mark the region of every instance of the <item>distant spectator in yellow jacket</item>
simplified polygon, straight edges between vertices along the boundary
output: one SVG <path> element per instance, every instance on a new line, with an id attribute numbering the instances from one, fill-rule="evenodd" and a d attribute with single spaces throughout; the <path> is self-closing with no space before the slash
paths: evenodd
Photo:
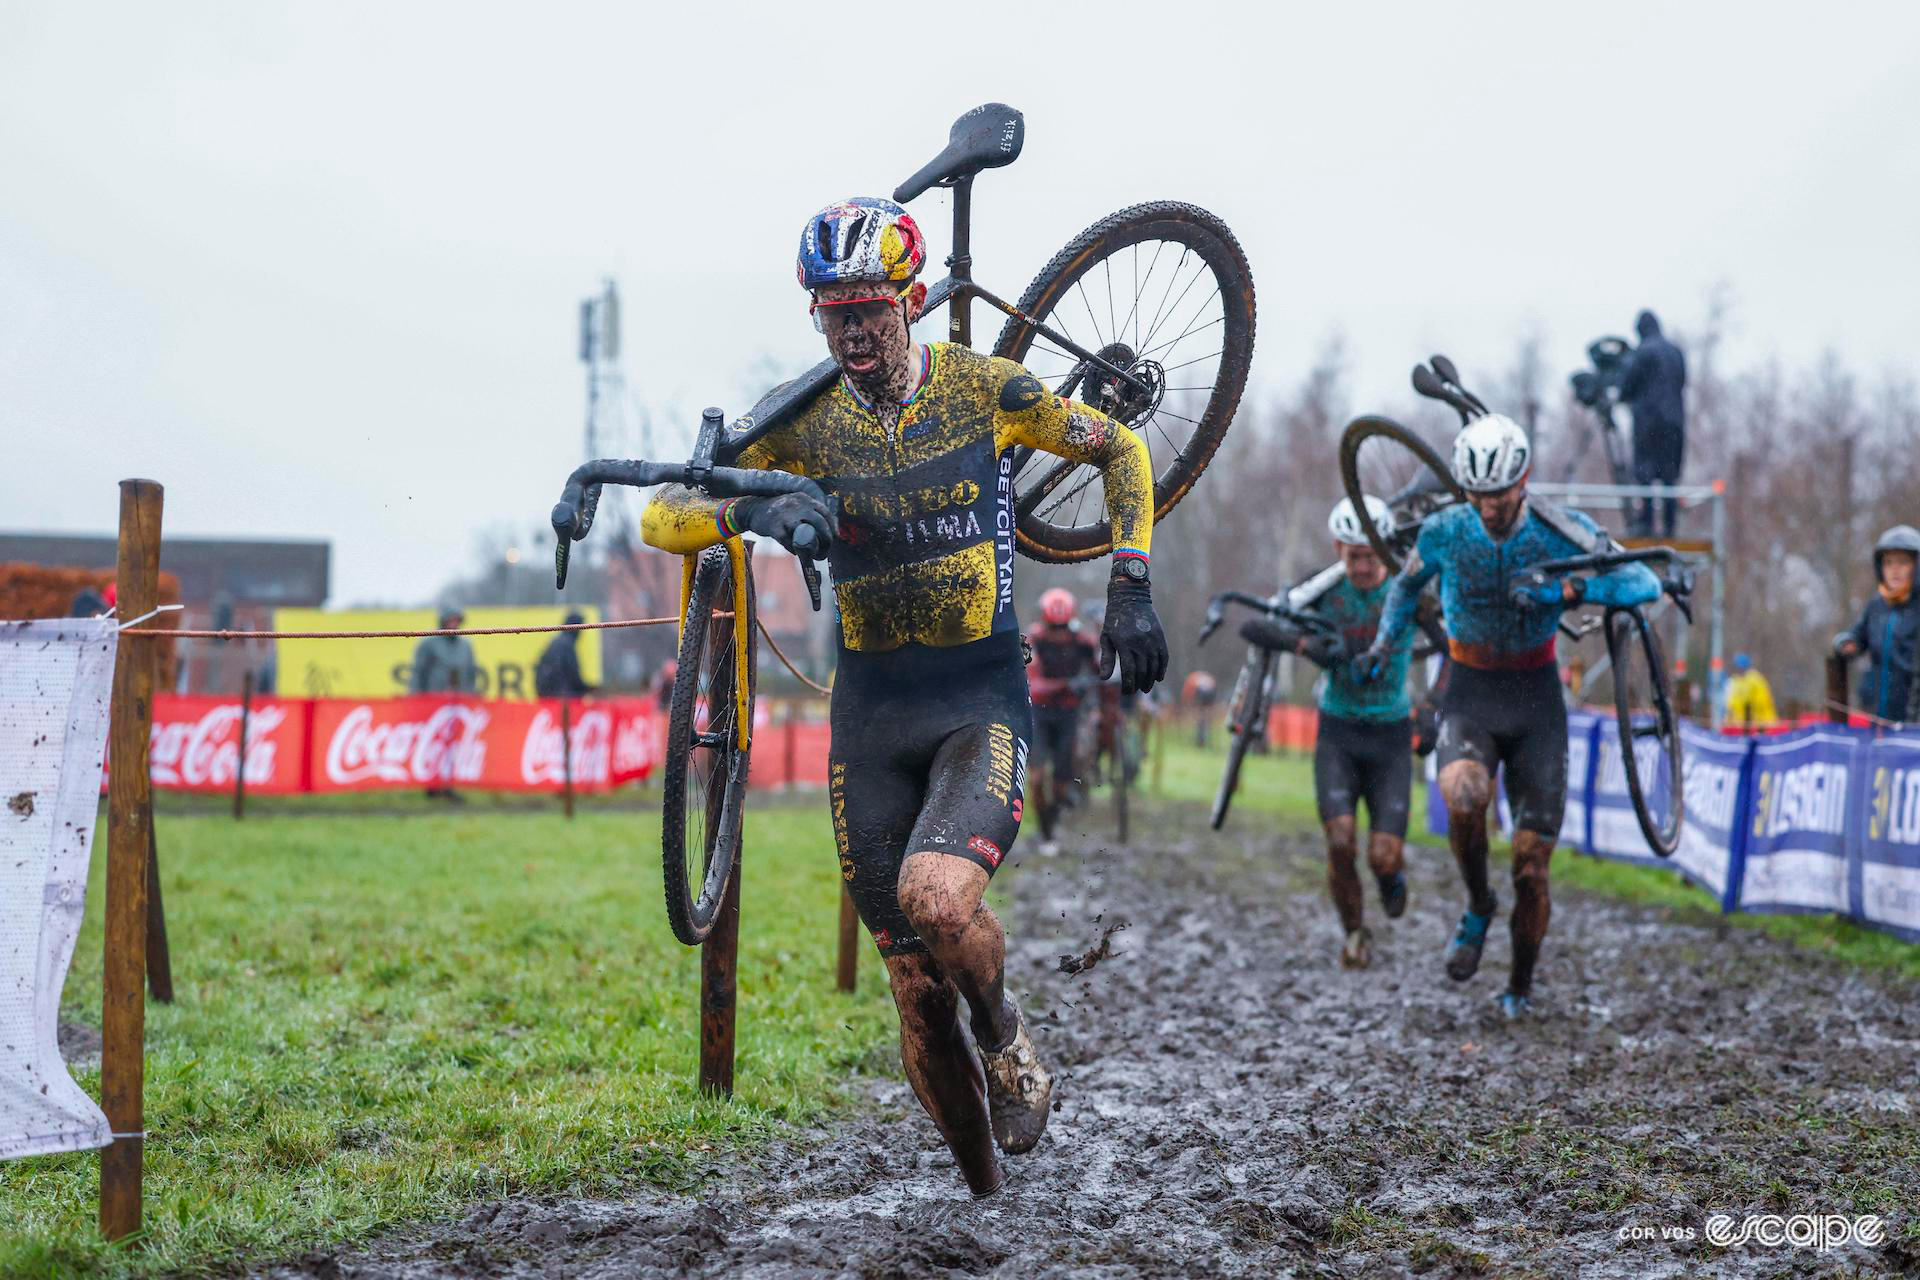
<path id="1" fill-rule="evenodd" d="M 1729 680 L 1726 692 L 1728 721 L 1736 725 L 1755 726 L 1771 723 L 1778 718 L 1769 683 L 1759 671 L 1753 668 L 1751 657 L 1743 652 L 1735 655 L 1732 662 L 1734 676 Z"/>

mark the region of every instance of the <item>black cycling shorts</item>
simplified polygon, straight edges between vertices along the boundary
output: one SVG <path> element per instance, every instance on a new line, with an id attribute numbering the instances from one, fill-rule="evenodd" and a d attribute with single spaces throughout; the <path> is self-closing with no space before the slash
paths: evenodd
<path id="1" fill-rule="evenodd" d="M 937 648 L 911 644 L 887 653 L 841 651 L 833 695 L 829 775 L 830 803 L 841 870 L 853 902 L 883 956 L 927 950 L 900 907 L 897 882 L 906 855 L 929 850 L 966 858 L 993 874 L 1011 848 L 1020 824 L 1032 718 L 1018 632 L 1010 631 L 961 646 Z"/>
<path id="2" fill-rule="evenodd" d="M 1525 670 L 1483 670 L 1455 662 L 1442 701 L 1436 759 L 1441 771 L 1455 760 L 1473 760 L 1492 773 L 1504 766 L 1504 787 L 1515 826 L 1556 839 L 1562 822 L 1567 785 L 1567 715 L 1557 665 L 1551 663 Z"/>
<path id="3" fill-rule="evenodd" d="M 1412 769 L 1412 726 L 1410 720 L 1370 721 L 1323 714 L 1319 718 L 1314 761 L 1314 782 L 1320 820 L 1323 825 L 1337 818 L 1355 816 L 1360 802 L 1366 804 L 1371 832 L 1405 838 L 1408 826 Z"/>
<path id="4" fill-rule="evenodd" d="M 1081 712 L 1078 708 L 1035 706 L 1033 712 L 1035 758 L 1047 762 L 1057 785 L 1065 785 L 1075 777 L 1077 734 Z"/>

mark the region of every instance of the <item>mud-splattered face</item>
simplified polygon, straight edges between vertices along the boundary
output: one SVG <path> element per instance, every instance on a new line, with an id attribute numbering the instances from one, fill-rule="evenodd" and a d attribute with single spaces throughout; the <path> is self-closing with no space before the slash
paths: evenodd
<path id="1" fill-rule="evenodd" d="M 926 290 L 918 283 L 900 295 L 892 285 L 854 282 L 824 286 L 815 292 L 815 313 L 827 338 L 830 354 L 843 372 L 866 396 L 899 399 L 907 393 L 914 373 L 908 324 L 917 314 Z"/>
<path id="2" fill-rule="evenodd" d="M 1338 557 L 1344 568 L 1347 579 L 1356 588 L 1362 591 L 1370 591 L 1379 585 L 1388 576 L 1385 564 L 1369 544 L 1349 544 L 1336 541 L 1334 545 Z"/>
<path id="3" fill-rule="evenodd" d="M 1497 540 L 1506 536 L 1518 521 L 1526 496 L 1525 484 L 1516 484 L 1506 489 L 1490 493 L 1471 493 L 1468 500 L 1479 515 L 1489 536 Z"/>
<path id="4" fill-rule="evenodd" d="M 1888 590 L 1896 595 L 1911 589 L 1915 576 L 1916 558 L 1912 553 L 1900 551 L 1890 551 L 1882 554 L 1880 568 L 1880 578 Z"/>

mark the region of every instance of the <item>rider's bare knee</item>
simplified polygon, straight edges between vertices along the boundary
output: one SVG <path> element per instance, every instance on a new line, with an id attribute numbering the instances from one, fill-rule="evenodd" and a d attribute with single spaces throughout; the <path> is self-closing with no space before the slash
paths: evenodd
<path id="1" fill-rule="evenodd" d="M 1351 815 L 1333 819 L 1325 824 L 1329 860 L 1352 863 L 1358 855 L 1355 818 Z"/>
<path id="2" fill-rule="evenodd" d="M 1439 783 L 1451 817 L 1469 818 L 1481 815 L 1491 800 L 1491 778 L 1485 767 L 1473 761 L 1457 760 L 1441 771 Z"/>
<path id="3" fill-rule="evenodd" d="M 1544 893 L 1548 887 L 1550 858 L 1554 846 L 1551 837 L 1524 828 L 1515 832 L 1512 847 L 1512 877 L 1517 892 Z"/>
<path id="4" fill-rule="evenodd" d="M 959 940 L 971 925 L 980 905 L 979 894 L 972 889 L 964 876 L 920 873 L 920 866 L 903 866 L 898 888 L 900 907 L 918 934 L 931 947 L 939 949 Z M 910 864 L 921 858 L 938 858 L 939 862 L 925 865 L 943 871 L 973 865 L 945 854 L 929 853 L 910 856 Z"/>

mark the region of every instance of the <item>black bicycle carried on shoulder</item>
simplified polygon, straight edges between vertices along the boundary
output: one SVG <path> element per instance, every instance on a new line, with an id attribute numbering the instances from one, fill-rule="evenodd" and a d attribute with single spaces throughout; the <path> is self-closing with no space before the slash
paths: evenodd
<path id="1" fill-rule="evenodd" d="M 1684 818 L 1682 749 L 1677 711 L 1663 648 L 1643 606 L 1613 607 L 1579 622 L 1562 619 L 1560 630 L 1576 641 L 1596 630 L 1605 630 L 1625 775 L 1638 822 L 1652 852 L 1666 858 L 1676 850 Z M 1469 499 L 1437 451 L 1419 434 L 1383 416 L 1365 415 L 1351 421 L 1339 445 L 1342 482 L 1371 545 L 1395 574 L 1401 571 L 1426 520 Z M 1624 551 L 1603 534 L 1591 553 L 1534 566 L 1516 576 L 1514 584 L 1540 584 L 1557 575 L 1603 572 L 1631 562 L 1656 564 L 1662 567 L 1662 589 L 1690 622 L 1693 577 L 1680 554 L 1667 546 Z M 1464 424 L 1488 412 L 1485 404 L 1462 387 L 1454 364 L 1438 354 L 1412 372 L 1415 391 L 1454 407 Z M 1396 520 L 1392 530 L 1379 530 L 1361 498 L 1369 493 L 1383 496 Z M 1643 758 L 1638 748 L 1643 742 L 1658 746 L 1657 761 Z M 1665 775 L 1665 796 L 1657 794 L 1655 768 Z"/>
<path id="2" fill-rule="evenodd" d="M 967 111 L 952 127 L 947 147 L 893 192 L 902 204 L 939 185 L 953 190 L 953 247 L 947 276 L 930 287 L 925 310 L 947 305 L 949 338 L 971 344 L 971 300 L 978 298 L 1007 316 L 992 352 L 1020 362 L 1055 394 L 1097 407 L 1145 439 L 1155 456 L 1154 517 L 1162 517 L 1186 495 L 1210 461 L 1236 412 L 1250 366 L 1255 323 L 1254 287 L 1244 253 L 1224 222 L 1196 206 L 1166 200 L 1136 205 L 1107 216 L 1068 242 L 1012 304 L 973 280 L 970 244 L 972 182 L 980 171 L 1013 163 L 1025 139 L 1022 113 L 1001 103 Z M 755 594 L 743 541 L 737 537 L 684 560 L 679 655 L 665 744 L 663 851 L 667 913 L 676 938 L 695 946 L 711 931 L 734 868 L 751 747 L 756 654 Z M 556 586 L 564 587 L 571 543 L 588 536 L 604 485 L 686 484 L 713 497 L 825 494 L 811 479 L 732 466 L 747 447 L 793 419 L 839 376 L 830 358 L 769 394 L 729 427 L 719 409 L 706 409 L 689 461 L 597 460 L 574 470 L 551 517 L 556 536 Z M 1059 459 L 1042 469 L 1025 447 L 1012 454 L 1016 546 L 1030 557 L 1055 564 L 1086 560 L 1113 550 L 1104 501 L 1086 509 L 1100 469 Z M 819 576 L 802 543 L 801 569 L 817 610 Z"/>
<path id="3" fill-rule="evenodd" d="M 1277 653 L 1263 646 L 1250 644 L 1229 700 L 1227 722 L 1229 737 L 1227 759 L 1211 812 L 1211 827 L 1217 831 L 1223 827 L 1236 789 L 1245 756 L 1266 733 L 1272 702 Z M 1254 610 L 1271 620 L 1288 624 L 1306 635 L 1338 635 L 1338 628 L 1322 616 L 1291 606 L 1290 601 L 1296 592 L 1311 589 L 1318 576 L 1307 584 L 1266 598 L 1233 589 L 1216 594 L 1209 602 L 1198 641 L 1204 644 L 1224 622 L 1227 604 L 1238 604 Z"/>

